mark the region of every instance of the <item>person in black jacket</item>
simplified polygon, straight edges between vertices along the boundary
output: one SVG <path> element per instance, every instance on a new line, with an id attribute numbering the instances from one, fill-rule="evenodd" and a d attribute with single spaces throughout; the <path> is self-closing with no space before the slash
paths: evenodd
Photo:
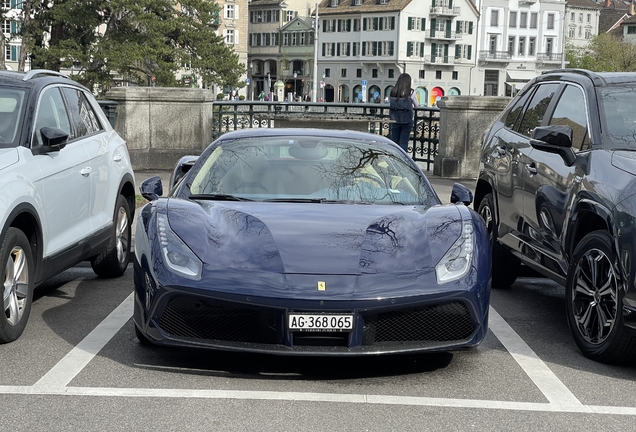
<path id="1" fill-rule="evenodd" d="M 390 103 L 389 114 L 392 121 L 390 125 L 390 131 L 391 139 L 399 145 L 404 151 L 408 152 L 408 143 L 411 131 L 412 131 L 414 122 L 414 108 L 419 105 L 414 91 L 411 87 L 412 80 L 410 74 L 404 73 L 398 77 L 396 84 L 391 91 L 390 96 Z"/>

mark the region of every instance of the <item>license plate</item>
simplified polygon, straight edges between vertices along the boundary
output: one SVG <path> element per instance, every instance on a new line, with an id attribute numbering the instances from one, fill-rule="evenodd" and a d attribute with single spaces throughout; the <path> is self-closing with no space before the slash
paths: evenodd
<path id="1" fill-rule="evenodd" d="M 288 316 L 288 328 L 292 331 L 341 331 L 345 332 L 352 331 L 354 318 L 353 314 L 323 314 L 301 313 L 290 313 Z"/>

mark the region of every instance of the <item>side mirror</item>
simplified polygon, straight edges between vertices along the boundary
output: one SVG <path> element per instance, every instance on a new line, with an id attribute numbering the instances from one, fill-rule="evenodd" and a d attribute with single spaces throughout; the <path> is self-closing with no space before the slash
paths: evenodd
<path id="1" fill-rule="evenodd" d="M 455 204 L 462 203 L 467 206 L 471 204 L 473 200 L 473 195 L 471 191 L 465 186 L 459 183 L 455 183 L 453 186 L 450 199 L 451 203 Z"/>
<path id="2" fill-rule="evenodd" d="M 530 143 L 533 148 L 543 151 L 560 155 L 568 166 L 572 165 L 576 159 L 576 155 L 572 149 L 572 128 L 564 125 L 554 125 L 550 126 L 536 127 L 533 131 Z"/>
<path id="3" fill-rule="evenodd" d="M 149 178 L 142 182 L 139 188 L 142 196 L 148 200 L 151 201 L 158 199 L 163 193 L 162 182 L 160 176 L 154 176 Z"/>
<path id="4" fill-rule="evenodd" d="M 179 182 L 190 170 L 196 162 L 199 156 L 185 156 L 180 158 L 175 167 L 171 176 L 169 185 L 170 189 L 174 188 Z"/>
<path id="5" fill-rule="evenodd" d="M 32 154 L 37 155 L 46 154 L 62 150 L 66 145 L 69 135 L 68 133 L 58 128 L 42 127 L 40 131 L 43 141 L 43 145 L 32 147 Z"/>

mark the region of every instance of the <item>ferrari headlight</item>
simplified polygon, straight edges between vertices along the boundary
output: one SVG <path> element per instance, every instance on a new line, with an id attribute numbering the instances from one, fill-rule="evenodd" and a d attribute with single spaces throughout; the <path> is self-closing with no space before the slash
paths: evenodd
<path id="1" fill-rule="evenodd" d="M 170 228 L 166 214 L 157 214 L 157 229 L 161 252 L 164 263 L 172 270 L 182 276 L 191 279 L 200 280 L 202 272 L 202 262 L 176 234 Z"/>
<path id="2" fill-rule="evenodd" d="M 462 232 L 460 236 L 442 258 L 436 266 L 436 274 L 438 283 L 442 284 L 454 281 L 465 277 L 469 272 L 471 267 L 474 250 L 474 238 L 473 233 L 474 229 L 471 221 L 464 221 L 462 225 Z"/>

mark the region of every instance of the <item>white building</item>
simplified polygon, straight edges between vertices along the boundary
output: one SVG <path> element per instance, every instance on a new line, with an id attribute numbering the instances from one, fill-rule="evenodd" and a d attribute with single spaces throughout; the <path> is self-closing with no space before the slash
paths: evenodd
<path id="1" fill-rule="evenodd" d="M 471 94 L 510 96 L 520 89 L 532 78 L 546 71 L 565 66 L 564 44 L 565 10 L 565 0 L 482 0 L 480 7 L 481 16 L 478 35 L 479 42 L 478 67 L 472 79 L 475 85 L 471 89 Z"/>
<path id="2" fill-rule="evenodd" d="M 566 0 L 566 4 L 565 8 L 566 14 L 566 27 L 567 31 L 566 38 L 566 43 L 570 44 L 574 47 L 586 47 L 590 39 L 599 34 L 599 22 L 601 5 L 592 0 Z"/>
<path id="3" fill-rule="evenodd" d="M 439 96 L 467 94 L 470 86 L 470 71 L 475 63 L 476 28 L 479 14 L 470 0 L 435 0 L 431 2 L 419 0 L 324 0 L 319 4 L 318 69 L 319 78 L 325 83 L 321 95 L 326 101 L 355 102 L 376 102 L 385 100 L 401 72 L 410 73 L 421 106 L 432 106 Z"/>

